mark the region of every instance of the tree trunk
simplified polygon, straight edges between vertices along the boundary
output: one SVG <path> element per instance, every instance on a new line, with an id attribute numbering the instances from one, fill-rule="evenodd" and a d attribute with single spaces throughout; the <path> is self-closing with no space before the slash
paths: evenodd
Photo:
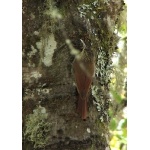
<path id="1" fill-rule="evenodd" d="M 111 65 L 111 57 L 113 52 L 115 51 L 118 38 L 114 31 L 117 24 L 117 19 L 124 3 L 120 0 L 116 1 L 109 1 L 103 0 L 99 1 L 85 0 L 67 0 L 63 1 L 59 0 L 55 1 L 47 0 L 23 0 L 23 71 L 23 150 L 39 149 L 42 150 L 109 150 L 109 132 L 108 127 L 109 119 L 108 110 L 110 102 L 109 93 L 110 74 L 112 70 Z M 95 62 L 96 67 L 95 76 L 92 87 L 89 94 L 88 109 L 88 117 L 84 122 L 76 111 L 78 94 L 75 84 L 75 81 L 72 67 L 72 63 L 76 54 L 77 50 L 82 51 L 83 47 L 82 39 L 87 47 L 94 54 L 96 59 Z"/>

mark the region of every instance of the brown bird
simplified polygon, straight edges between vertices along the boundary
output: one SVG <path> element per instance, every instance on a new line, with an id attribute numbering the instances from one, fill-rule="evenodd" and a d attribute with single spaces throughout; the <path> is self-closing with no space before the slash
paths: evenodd
<path id="1" fill-rule="evenodd" d="M 79 97 L 77 107 L 77 111 L 81 116 L 81 117 L 84 121 L 87 117 L 87 104 L 89 95 L 88 94 L 94 76 L 95 70 L 95 60 L 94 55 L 92 51 L 83 49 L 81 53 L 75 57 L 74 61 L 73 62 L 73 67 L 75 78 L 77 88 L 78 94 L 79 92 Z"/>

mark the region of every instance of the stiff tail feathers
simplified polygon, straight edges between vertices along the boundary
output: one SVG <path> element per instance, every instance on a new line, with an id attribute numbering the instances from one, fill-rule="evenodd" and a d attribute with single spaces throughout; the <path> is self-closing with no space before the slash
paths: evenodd
<path id="1" fill-rule="evenodd" d="M 77 108 L 77 111 L 80 115 L 83 120 L 85 120 L 87 117 L 87 104 L 88 100 L 87 97 L 83 98 L 82 98 L 79 96 Z"/>

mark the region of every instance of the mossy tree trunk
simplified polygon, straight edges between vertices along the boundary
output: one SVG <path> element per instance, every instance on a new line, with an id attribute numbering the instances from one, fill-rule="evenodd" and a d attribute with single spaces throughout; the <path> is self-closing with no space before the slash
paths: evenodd
<path id="1" fill-rule="evenodd" d="M 112 70 L 111 65 L 111 57 L 113 52 L 115 51 L 118 38 L 114 31 L 117 25 L 117 21 L 119 14 L 123 7 L 123 2 L 120 0 L 116 1 L 98 0 L 100 1 L 87 0 L 67 0 L 63 1 L 59 0 L 55 1 L 47 0 L 23 0 L 23 72 L 23 150 L 33 149 L 60 150 L 109 150 L 109 134 L 108 127 L 109 119 L 108 110 L 110 101 L 109 96 L 109 90 L 110 74 Z M 74 82 L 74 78 L 72 68 L 72 63 L 74 58 L 73 49 L 75 48 L 79 50 L 83 48 L 80 39 L 81 39 L 85 42 L 86 46 L 89 46 L 96 56 L 96 69 L 95 76 L 90 95 L 89 101 L 88 118 L 84 122 L 76 112 L 77 92 Z M 71 43 L 67 45 L 66 42 L 67 38 Z"/>

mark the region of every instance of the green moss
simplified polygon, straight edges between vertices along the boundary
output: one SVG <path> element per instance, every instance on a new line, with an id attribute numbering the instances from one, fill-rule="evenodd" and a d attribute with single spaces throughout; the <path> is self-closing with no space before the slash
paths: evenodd
<path id="1" fill-rule="evenodd" d="M 33 114 L 28 115 L 26 119 L 26 128 L 24 133 L 24 137 L 29 141 L 33 142 L 34 146 L 34 148 L 41 148 L 47 145 L 49 140 L 49 135 L 48 137 L 50 130 L 51 132 L 51 124 L 48 122 L 47 121 L 48 113 L 46 113 L 46 109 L 43 107 L 40 106 L 38 107 L 34 110 L 33 109 Z"/>

